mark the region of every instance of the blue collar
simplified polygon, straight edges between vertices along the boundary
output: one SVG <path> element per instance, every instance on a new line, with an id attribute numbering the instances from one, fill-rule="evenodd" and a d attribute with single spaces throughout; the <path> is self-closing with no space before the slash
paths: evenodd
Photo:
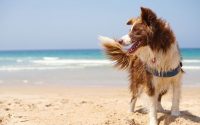
<path id="1" fill-rule="evenodd" d="M 178 65 L 178 67 L 172 70 L 163 72 L 158 72 L 160 71 L 151 68 L 147 66 L 146 67 L 146 71 L 154 75 L 154 76 L 161 77 L 172 77 L 178 74 L 181 70 L 181 65 Z"/>

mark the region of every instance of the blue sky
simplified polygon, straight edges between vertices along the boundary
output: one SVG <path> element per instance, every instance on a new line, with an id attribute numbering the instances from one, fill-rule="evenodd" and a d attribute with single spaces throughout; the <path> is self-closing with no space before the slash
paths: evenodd
<path id="1" fill-rule="evenodd" d="M 125 25 L 127 20 L 131 17 L 140 15 L 140 6 L 152 8 L 157 13 L 158 17 L 161 17 L 169 22 L 176 35 L 177 40 L 182 48 L 189 48 L 193 47 L 200 48 L 200 0 L 153 0 L 81 0 L 0 0 L 0 50 L 38 49 L 77 49 L 100 48 L 100 44 L 97 38 L 99 34 L 102 35 L 117 38 L 127 33 L 130 27 Z"/>

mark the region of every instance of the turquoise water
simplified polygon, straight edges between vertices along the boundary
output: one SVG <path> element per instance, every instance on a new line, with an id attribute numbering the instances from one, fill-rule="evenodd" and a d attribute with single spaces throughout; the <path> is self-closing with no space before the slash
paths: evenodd
<path id="1" fill-rule="evenodd" d="M 66 58 L 81 59 L 100 59 L 104 58 L 104 56 L 101 50 L 95 50 L 90 49 L 92 50 L 29 50 L 13 51 L 0 51 L 0 58 L 25 58 L 30 57 L 35 58 L 52 57 Z"/>
<path id="2" fill-rule="evenodd" d="M 70 68 L 79 68 L 101 66 L 105 65 L 109 65 L 112 63 L 108 60 L 107 60 L 104 54 L 101 50 L 36 50 L 28 51 L 23 50 L 21 51 L 0 51 L 0 70 L 32 70 L 43 69 Z M 183 62 L 186 69 L 195 70 L 200 70 L 200 49 L 181 49 L 181 53 L 183 58 Z"/>
<path id="3" fill-rule="evenodd" d="M 185 48 L 183 49 L 181 49 L 181 53 L 183 57 L 183 59 L 200 59 L 200 48 L 186 48 L 188 49 Z"/>
<path id="4" fill-rule="evenodd" d="M 105 59 L 105 56 L 102 50 L 94 49 L 90 49 L 88 50 L 28 50 L 10 51 L 0 51 L 0 58 L 24 58 L 31 57 L 35 58 L 52 57 L 66 58 L 77 59 Z M 200 48 L 193 48 L 195 49 L 189 48 L 183 48 L 185 49 L 181 49 L 181 53 L 183 57 L 183 59 L 200 59 Z"/>
<path id="5" fill-rule="evenodd" d="M 36 85 L 41 84 L 53 84 L 76 85 L 95 85 L 99 86 L 112 85 L 123 85 L 127 86 L 128 83 L 127 74 L 126 72 L 119 71 L 112 67 L 112 63 L 105 57 L 104 53 L 100 50 L 36 50 L 32 51 L 0 51 L 0 84 L 2 85 L 15 84 L 13 85 L 24 84 L 32 84 Z M 200 72 L 200 49 L 181 49 L 183 60 L 184 67 L 183 68 L 186 72 L 183 81 L 184 85 L 200 85 L 199 70 Z"/>

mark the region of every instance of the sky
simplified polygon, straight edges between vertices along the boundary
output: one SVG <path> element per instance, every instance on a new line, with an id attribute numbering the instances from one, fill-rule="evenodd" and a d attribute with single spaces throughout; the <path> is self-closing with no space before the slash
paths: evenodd
<path id="1" fill-rule="evenodd" d="M 127 20 L 132 17 L 136 17 L 140 15 L 140 6 L 151 8 L 156 13 L 158 17 L 165 19 L 171 26 L 175 34 L 181 48 L 200 48 L 200 0 L 0 0 L 0 50 L 12 50 L 57 49 L 97 49 L 101 47 L 97 37 L 100 35 L 116 38 L 118 38 L 128 33 L 130 26 L 126 25 Z"/>

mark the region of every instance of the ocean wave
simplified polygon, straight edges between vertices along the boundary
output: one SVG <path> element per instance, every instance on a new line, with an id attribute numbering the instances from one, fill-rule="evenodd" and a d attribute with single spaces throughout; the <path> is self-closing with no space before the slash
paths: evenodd
<path id="1" fill-rule="evenodd" d="M 24 61 L 21 59 L 17 59 L 16 62 L 18 63 L 22 63 Z"/>
<path id="2" fill-rule="evenodd" d="M 44 60 L 58 60 L 60 58 L 58 57 L 43 57 Z"/>
<path id="3" fill-rule="evenodd" d="M 31 60 L 31 62 L 35 64 L 46 65 L 55 65 L 53 66 L 58 65 L 76 65 L 78 64 L 87 66 L 88 65 L 94 65 L 98 66 L 101 65 L 105 65 L 112 64 L 113 62 L 106 59 L 61 59 L 57 57 L 44 57 L 43 59 L 35 60 Z M 188 65 L 189 64 L 193 64 L 195 63 L 200 64 L 200 60 L 195 59 L 191 59 L 191 60 L 186 59 L 182 61 L 184 62 L 183 63 Z"/>
<path id="4" fill-rule="evenodd" d="M 184 58 L 183 63 L 200 63 L 200 60 L 196 59 L 189 59 L 191 60 L 187 59 L 185 59 Z"/>
<path id="5" fill-rule="evenodd" d="M 26 67 L 28 66 L 20 67 L 14 67 L 11 66 L 7 67 L 0 67 L 0 71 L 16 71 L 31 70 L 52 70 L 67 69 L 82 69 L 85 67 L 81 66 L 75 66 L 77 67 L 71 66 L 59 67 L 55 66 L 57 67 L 38 67 L 30 66 Z"/>
<path id="6" fill-rule="evenodd" d="M 108 60 L 96 60 L 80 59 L 59 59 L 55 58 L 55 59 L 52 58 L 50 59 L 34 60 L 30 62 L 37 64 L 46 65 L 67 65 L 71 64 L 71 65 L 73 64 L 78 65 L 76 64 L 85 65 L 102 65 L 111 64 L 112 62 Z"/>
<path id="7" fill-rule="evenodd" d="M 0 71 L 11 71 L 30 70 L 45 70 L 62 69 L 75 69 L 79 68 L 80 69 L 88 67 L 97 67 L 97 68 L 101 66 L 112 66 L 114 62 L 110 61 L 107 59 L 70 59 L 58 57 L 54 56 L 56 57 L 45 56 L 47 57 L 37 58 L 28 57 L 24 58 L 15 58 L 15 62 L 14 60 L 13 63 L 2 62 L 0 66 Z M 188 70 L 200 70 L 200 60 L 196 59 L 184 59 L 183 62 L 183 69 Z M 7 57 L 6 60 L 8 59 Z"/>
<path id="8" fill-rule="evenodd" d="M 82 65 L 76 65 L 72 66 L 74 65 L 58 66 L 6 66 L 0 67 L 0 71 L 16 71 L 31 70 L 54 70 L 69 69 L 83 69 L 87 67 L 94 67 L 98 68 L 98 67 L 103 65 L 98 64 L 93 64 L 89 65 L 85 64 L 80 64 Z M 186 70 L 200 70 L 200 66 L 183 66 L 183 69 Z"/>
<path id="9" fill-rule="evenodd" d="M 200 70 L 200 66 L 183 66 L 183 69 L 188 70 Z"/>
<path id="10" fill-rule="evenodd" d="M 109 64 L 112 62 L 110 61 L 109 60 L 104 58 L 100 59 L 80 59 L 66 58 L 56 57 L 47 56 L 45 57 L 20 57 L 22 58 L 14 57 L 4 57 L 6 58 L 0 57 L 0 61 L 6 62 L 7 61 L 12 61 L 17 63 L 28 62 L 36 63 L 41 64 L 47 64 L 51 65 L 51 64 L 53 65 L 54 63 L 63 64 L 69 64 L 86 63 L 92 63 L 105 64 Z M 182 62 L 186 64 L 193 63 L 200 63 L 200 59 L 183 59 L 183 61 Z"/>

